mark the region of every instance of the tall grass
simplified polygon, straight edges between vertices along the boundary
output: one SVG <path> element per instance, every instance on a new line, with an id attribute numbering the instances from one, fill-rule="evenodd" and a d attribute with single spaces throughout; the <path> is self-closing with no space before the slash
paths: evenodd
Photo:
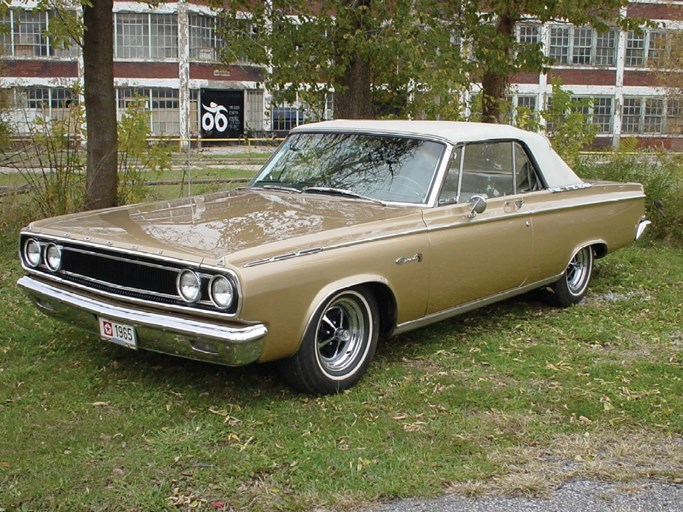
<path id="1" fill-rule="evenodd" d="M 648 232 L 650 237 L 674 243 L 683 246 L 683 156 L 662 152 L 637 152 L 622 150 L 606 158 L 602 156 L 591 156 L 584 160 L 576 169 L 578 174 L 585 179 L 603 180 L 623 182 L 638 182 L 643 184 L 647 196 L 646 203 L 646 215 L 653 222 Z"/>

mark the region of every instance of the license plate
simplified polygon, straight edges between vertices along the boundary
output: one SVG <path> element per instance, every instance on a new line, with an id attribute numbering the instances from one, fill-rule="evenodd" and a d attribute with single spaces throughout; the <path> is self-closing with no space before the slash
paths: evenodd
<path id="1" fill-rule="evenodd" d="M 128 348 L 137 349 L 137 341 L 135 328 L 133 326 L 116 322 L 100 317 L 99 318 L 100 333 L 102 338 L 106 340 Z"/>

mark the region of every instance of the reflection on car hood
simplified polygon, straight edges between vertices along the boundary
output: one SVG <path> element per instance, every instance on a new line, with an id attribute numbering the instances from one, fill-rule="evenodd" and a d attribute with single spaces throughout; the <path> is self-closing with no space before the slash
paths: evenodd
<path id="1" fill-rule="evenodd" d="M 224 257 L 235 265 L 256 259 L 270 257 L 287 251 L 313 248 L 325 244 L 351 241 L 360 236 L 371 236 L 386 232 L 387 223 L 377 223 L 392 217 L 415 216 L 417 223 L 421 217 L 420 208 L 382 206 L 371 202 L 317 195 L 243 189 L 235 191 L 183 199 L 87 212 L 37 221 L 29 228 L 36 232 L 127 249 L 197 261 L 205 258 L 216 261 Z"/>

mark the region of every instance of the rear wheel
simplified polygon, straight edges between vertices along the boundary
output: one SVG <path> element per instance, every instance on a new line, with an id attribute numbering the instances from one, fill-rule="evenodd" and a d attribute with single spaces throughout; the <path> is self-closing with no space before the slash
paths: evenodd
<path id="1" fill-rule="evenodd" d="M 573 256 L 561 278 L 550 286 L 547 295 L 549 301 L 554 305 L 561 307 L 568 307 L 581 302 L 585 296 L 592 274 L 594 254 L 592 247 L 588 246 L 581 249 Z"/>
<path id="2" fill-rule="evenodd" d="M 365 372 L 373 356 L 377 344 L 379 329 L 379 317 L 377 303 L 373 296 L 363 288 L 355 288 L 337 292 L 323 303 L 312 317 L 298 352 L 292 357 L 279 363 L 282 376 L 287 383 L 298 390 L 313 394 L 331 394 L 340 392 L 351 387 L 359 381 Z"/>

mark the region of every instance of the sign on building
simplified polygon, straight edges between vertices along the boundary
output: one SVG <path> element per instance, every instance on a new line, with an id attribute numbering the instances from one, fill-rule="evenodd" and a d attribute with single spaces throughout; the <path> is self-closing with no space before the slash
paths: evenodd
<path id="1" fill-rule="evenodd" d="M 244 132 L 244 91 L 217 90 L 211 89 L 201 89 L 201 132 L 203 138 L 236 138 L 242 136 Z"/>

